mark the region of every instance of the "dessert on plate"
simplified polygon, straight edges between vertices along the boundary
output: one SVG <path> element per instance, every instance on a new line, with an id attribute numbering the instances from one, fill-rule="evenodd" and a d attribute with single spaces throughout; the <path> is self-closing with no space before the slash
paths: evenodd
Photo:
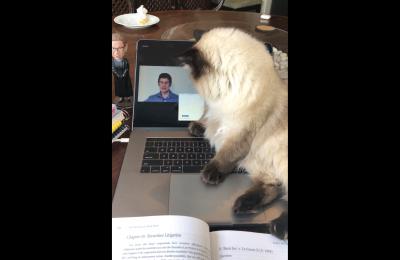
<path id="1" fill-rule="evenodd" d="M 142 5 L 137 9 L 137 12 L 138 16 L 137 21 L 139 25 L 144 25 L 148 23 L 149 21 L 148 15 L 147 14 L 148 10 Z"/>

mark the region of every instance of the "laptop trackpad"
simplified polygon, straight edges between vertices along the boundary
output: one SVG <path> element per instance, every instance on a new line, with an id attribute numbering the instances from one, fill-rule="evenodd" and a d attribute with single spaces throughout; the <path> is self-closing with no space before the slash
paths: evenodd
<path id="1" fill-rule="evenodd" d="M 171 177 L 169 205 L 169 215 L 181 215 L 197 217 L 205 221 L 211 225 L 251 224 L 267 223 L 263 212 L 247 216 L 243 216 L 239 217 L 234 215 L 232 211 L 232 207 L 237 197 L 243 194 L 248 188 L 252 186 L 252 181 L 247 175 L 237 174 L 233 174 L 229 176 L 221 183 L 217 185 L 206 185 L 200 178 L 200 174 L 173 174 Z"/>

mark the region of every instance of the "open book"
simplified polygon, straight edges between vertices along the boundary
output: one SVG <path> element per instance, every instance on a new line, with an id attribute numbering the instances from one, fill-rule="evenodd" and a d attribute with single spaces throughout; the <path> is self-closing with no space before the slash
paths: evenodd
<path id="1" fill-rule="evenodd" d="M 209 226 L 203 221 L 192 217 L 180 216 L 149 216 L 145 217 L 112 218 L 112 259 L 165 259 L 184 260 L 188 259 L 209 260 L 218 260 L 222 259 L 237 260 L 284 260 L 288 259 L 288 242 L 276 238 L 271 235 L 267 234 L 239 231 L 221 231 L 209 232 Z"/>

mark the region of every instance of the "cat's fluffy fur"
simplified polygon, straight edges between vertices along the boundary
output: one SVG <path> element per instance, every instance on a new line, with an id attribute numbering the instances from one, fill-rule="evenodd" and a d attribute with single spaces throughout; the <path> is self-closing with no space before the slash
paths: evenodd
<path id="1" fill-rule="evenodd" d="M 207 107 L 203 116 L 199 121 L 190 124 L 189 129 L 190 133 L 197 136 L 204 135 L 216 149 L 216 155 L 202 171 L 202 180 L 210 184 L 218 184 L 237 166 L 246 169 L 254 181 L 254 186 L 237 199 L 233 208 L 236 214 L 255 212 L 265 205 L 281 197 L 287 197 L 288 191 L 288 123 L 287 86 L 282 82 L 274 68 L 273 60 L 262 42 L 237 29 L 231 28 L 216 28 L 204 34 L 191 50 L 181 56 L 181 60 L 191 71 L 192 78 L 199 93 L 204 97 Z M 287 211 L 271 224 L 271 232 L 280 237 L 287 236 Z"/>

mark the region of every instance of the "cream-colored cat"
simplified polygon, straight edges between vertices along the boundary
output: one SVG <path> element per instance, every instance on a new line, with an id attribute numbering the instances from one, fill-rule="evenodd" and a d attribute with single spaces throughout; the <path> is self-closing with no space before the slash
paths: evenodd
<path id="1" fill-rule="evenodd" d="M 209 184 L 217 184 L 230 174 L 235 167 L 245 168 L 254 181 L 254 186 L 237 199 L 232 208 L 236 214 L 257 212 L 263 206 L 283 197 L 287 202 L 288 186 L 288 95 L 287 86 L 282 82 L 274 68 L 273 61 L 264 44 L 251 36 L 237 29 L 231 28 L 216 28 L 203 34 L 198 42 L 189 50 L 179 58 L 191 71 L 192 78 L 199 93 L 204 97 L 207 107 L 203 116 L 200 120 L 189 125 L 189 130 L 192 135 L 199 136 L 204 135 L 216 149 L 216 155 L 205 167 L 202 172 L 202 180 Z M 280 217 L 272 222 L 270 226 L 272 233 L 282 238 L 287 236 L 287 210 Z"/>

